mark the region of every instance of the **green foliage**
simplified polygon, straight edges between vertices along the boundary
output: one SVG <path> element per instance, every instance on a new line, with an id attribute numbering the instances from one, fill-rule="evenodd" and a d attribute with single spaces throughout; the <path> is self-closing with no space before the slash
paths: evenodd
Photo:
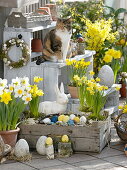
<path id="1" fill-rule="evenodd" d="M 14 96 L 12 96 L 12 99 L 14 99 L 10 101 L 8 105 L 2 102 L 0 102 L 0 131 L 7 130 L 11 130 L 16 129 L 16 126 L 18 122 L 19 118 L 21 114 L 24 110 L 26 106 L 27 105 L 25 105 L 23 100 L 19 98 L 19 99 L 14 98 Z"/>

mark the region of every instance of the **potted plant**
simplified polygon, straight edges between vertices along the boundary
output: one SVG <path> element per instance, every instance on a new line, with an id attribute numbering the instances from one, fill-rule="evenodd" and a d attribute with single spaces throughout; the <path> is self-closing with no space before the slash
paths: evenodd
<path id="1" fill-rule="evenodd" d="M 30 117 L 38 118 L 40 114 L 39 115 L 38 109 L 40 101 L 40 96 L 43 96 L 44 94 L 42 90 L 38 88 L 37 84 L 33 84 L 32 86 L 31 84 L 31 90 L 30 90 L 32 97 L 32 99 L 29 103 Z M 38 83 L 44 79 L 39 77 L 35 76 L 37 77 L 34 77 L 34 83 Z"/>
<path id="2" fill-rule="evenodd" d="M 80 103 L 80 111 L 85 112 L 90 112 L 89 118 L 95 120 L 101 120 L 105 119 L 101 111 L 102 111 L 106 102 L 106 96 L 108 95 L 104 95 L 105 90 L 109 88 L 106 86 L 102 86 L 98 83 L 100 80 L 99 78 L 93 79 L 88 80 L 87 77 L 81 77 L 81 78 L 76 75 L 75 74 L 74 78 L 76 82 L 78 87 L 78 91 Z"/>
<path id="3" fill-rule="evenodd" d="M 5 79 L 0 79 L 0 134 L 2 137 L 5 143 L 6 143 L 12 146 L 12 148 L 15 144 L 17 139 L 17 135 L 20 129 L 16 126 L 18 125 L 21 113 L 23 112 L 27 105 L 32 99 L 32 97 L 30 92 L 31 86 L 30 88 L 29 80 L 27 77 L 21 78 L 16 77 L 16 79 L 12 79 L 12 82 L 9 84 L 7 84 L 7 80 Z"/>
<path id="4" fill-rule="evenodd" d="M 69 77 L 70 81 L 69 87 L 68 85 L 69 93 L 70 93 L 72 98 L 78 98 L 77 88 L 75 78 L 74 80 L 74 75 L 76 75 L 80 77 L 85 76 L 87 69 L 90 64 L 89 60 L 87 63 L 84 59 L 82 59 L 79 61 L 77 61 L 73 59 L 67 59 L 66 61 L 66 65 L 68 66 Z"/>

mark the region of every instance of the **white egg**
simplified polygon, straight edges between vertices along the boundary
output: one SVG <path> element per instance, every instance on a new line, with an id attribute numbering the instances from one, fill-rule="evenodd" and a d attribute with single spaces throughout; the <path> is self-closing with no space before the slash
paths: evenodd
<path id="1" fill-rule="evenodd" d="M 19 157 L 23 157 L 29 154 L 29 146 L 26 140 L 24 139 L 20 139 L 16 144 L 14 150 L 14 152 L 15 156 L 19 158 Z"/>
<path id="2" fill-rule="evenodd" d="M 75 116 L 76 115 L 72 114 L 70 116 L 70 120 L 74 120 Z"/>
<path id="3" fill-rule="evenodd" d="M 45 136 L 41 136 L 38 140 L 36 144 L 36 148 L 37 152 L 41 155 L 46 155 L 45 140 L 46 142 L 47 137 Z"/>
<path id="4" fill-rule="evenodd" d="M 87 120 L 85 116 L 81 116 L 80 118 L 80 122 L 81 124 L 85 124 Z"/>
<path id="5" fill-rule="evenodd" d="M 47 124 L 51 124 L 51 120 L 49 118 L 45 118 L 44 120 L 43 118 L 43 123 Z"/>
<path id="6" fill-rule="evenodd" d="M 104 85 L 110 87 L 114 84 L 114 75 L 113 71 L 111 67 L 107 65 L 104 65 L 100 70 L 98 76 L 100 79 L 100 83 L 99 81 L 100 85 Z"/>

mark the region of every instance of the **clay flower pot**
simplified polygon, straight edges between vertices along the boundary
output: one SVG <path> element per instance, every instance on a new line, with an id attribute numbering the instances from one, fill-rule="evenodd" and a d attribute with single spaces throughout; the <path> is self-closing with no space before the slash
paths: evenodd
<path id="1" fill-rule="evenodd" d="M 50 15 L 50 19 L 52 20 L 50 8 L 48 7 L 41 7 L 36 11 L 39 13 L 45 15 Z"/>
<path id="2" fill-rule="evenodd" d="M 68 90 L 71 96 L 71 98 L 78 98 L 78 91 L 77 87 L 72 86 L 68 86 Z"/>
<path id="3" fill-rule="evenodd" d="M 4 131 L 0 131 L 0 134 L 3 139 L 4 143 L 10 145 L 12 147 L 14 147 L 16 143 L 17 139 L 18 132 L 21 130 L 18 128 L 14 130 Z"/>
<path id="4" fill-rule="evenodd" d="M 123 83 L 120 85 L 122 85 L 120 89 L 120 91 L 121 97 L 126 98 L 126 83 L 125 82 L 121 82 Z"/>
<path id="5" fill-rule="evenodd" d="M 42 45 L 42 41 L 39 39 L 33 39 L 31 44 L 32 52 L 42 52 L 43 48 Z"/>

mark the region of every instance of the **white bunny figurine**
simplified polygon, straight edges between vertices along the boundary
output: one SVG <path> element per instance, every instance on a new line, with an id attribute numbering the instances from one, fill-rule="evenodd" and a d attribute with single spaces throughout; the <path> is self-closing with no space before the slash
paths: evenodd
<path id="1" fill-rule="evenodd" d="M 59 89 L 57 85 L 56 84 L 55 90 L 57 99 L 56 97 L 56 101 L 50 102 L 52 101 L 45 101 L 40 103 L 39 106 L 39 110 L 38 108 L 39 113 L 43 113 L 47 115 L 52 114 L 64 113 L 66 111 L 68 100 L 68 98 L 70 95 L 71 94 L 67 95 L 64 93 L 64 88 L 63 83 L 61 83 L 60 90 Z"/>

